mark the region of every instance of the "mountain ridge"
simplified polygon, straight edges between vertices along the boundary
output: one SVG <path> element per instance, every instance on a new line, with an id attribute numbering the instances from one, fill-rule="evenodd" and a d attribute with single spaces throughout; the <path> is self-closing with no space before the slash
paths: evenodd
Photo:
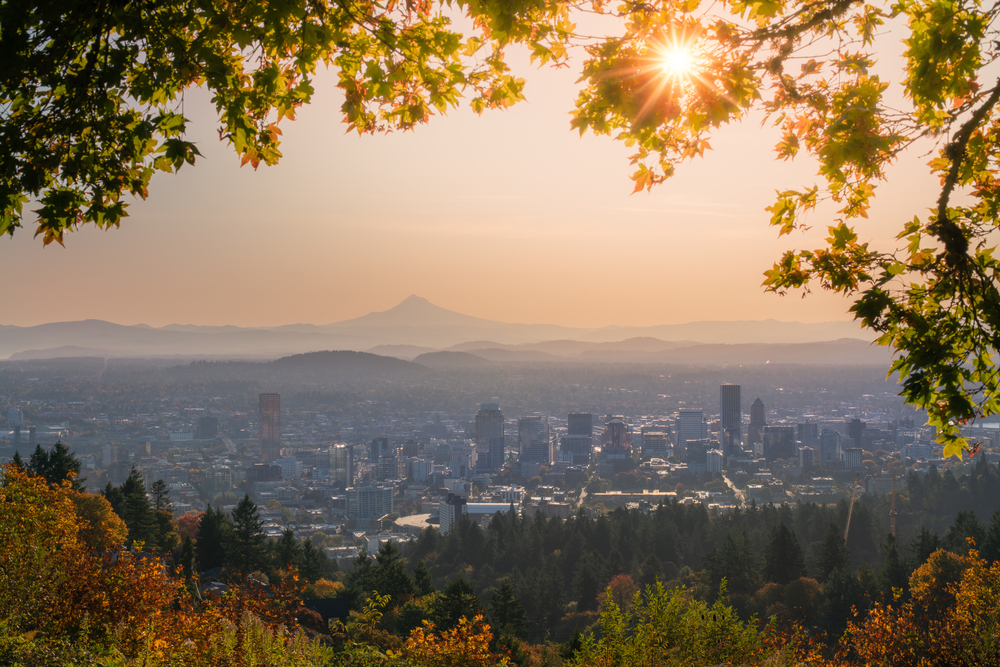
<path id="1" fill-rule="evenodd" d="M 592 328 L 544 324 L 515 324 L 474 317 L 443 308 L 413 294 L 390 309 L 327 325 L 295 324 L 272 327 L 251 327 L 172 324 L 156 328 L 144 324 L 124 325 L 95 319 L 47 323 L 30 327 L 0 325 L 0 358 L 26 354 L 55 356 L 80 349 L 105 350 L 112 356 L 210 355 L 265 359 L 321 350 L 367 351 L 378 347 L 411 346 L 407 353 L 413 357 L 431 350 L 512 349 L 571 357 L 602 345 L 614 350 L 630 344 L 637 351 L 661 351 L 698 344 L 757 344 L 818 342 L 865 336 L 854 322 L 800 323 L 774 320 L 721 322 L 717 321 L 648 326 L 614 325 Z M 522 358 L 541 356 L 524 354 Z"/>

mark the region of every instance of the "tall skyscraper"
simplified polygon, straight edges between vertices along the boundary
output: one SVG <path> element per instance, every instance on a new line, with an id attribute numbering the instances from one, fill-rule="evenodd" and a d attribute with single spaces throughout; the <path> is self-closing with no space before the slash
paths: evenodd
<path id="1" fill-rule="evenodd" d="M 830 429 L 822 429 L 820 436 L 820 455 L 821 463 L 825 466 L 842 460 L 842 442 L 841 435 L 838 431 Z"/>
<path id="2" fill-rule="evenodd" d="M 542 465 L 549 466 L 553 461 L 553 449 L 547 417 L 526 417 L 518 420 L 518 435 L 522 473 L 531 468 Z"/>
<path id="3" fill-rule="evenodd" d="M 345 445 L 335 445 L 329 448 L 329 480 L 331 484 L 340 487 L 349 487 L 353 485 L 354 472 L 353 451 L 353 446 Z"/>
<path id="4" fill-rule="evenodd" d="M 756 449 L 756 446 L 762 444 L 762 428 L 767 425 L 766 418 L 766 407 L 758 396 L 750 407 L 750 420 L 748 426 L 747 436 L 748 444 Z"/>
<path id="5" fill-rule="evenodd" d="M 280 394 L 274 393 L 261 393 L 259 397 L 260 443 L 261 459 L 266 462 L 273 462 L 280 458 L 281 441 L 280 422 Z"/>
<path id="6" fill-rule="evenodd" d="M 504 427 L 504 416 L 497 403 L 485 403 L 480 405 L 480 410 L 475 419 L 477 460 L 477 467 L 483 470 L 495 471 L 503 467 L 505 442 Z"/>
<path id="7" fill-rule="evenodd" d="M 602 435 L 601 452 L 602 459 L 623 459 L 632 457 L 631 430 L 622 418 L 614 418 L 609 416 L 605 422 L 605 429 Z"/>
<path id="8" fill-rule="evenodd" d="M 865 433 L 867 427 L 866 423 L 856 418 L 847 424 L 847 434 L 852 440 L 853 446 L 856 448 L 863 448 L 864 445 Z"/>
<path id="9" fill-rule="evenodd" d="M 568 435 L 575 436 L 587 436 L 589 437 L 593 435 L 593 415 L 590 413 L 570 413 L 568 416 Z"/>
<path id="10" fill-rule="evenodd" d="M 589 413 L 569 413 L 568 418 L 568 433 L 560 439 L 561 460 L 574 465 L 585 465 L 589 464 L 593 451 L 593 415 Z"/>
<path id="11" fill-rule="evenodd" d="M 703 410 L 699 409 L 684 408 L 679 411 L 677 423 L 677 438 L 675 455 L 683 461 L 687 455 L 687 443 L 704 440 L 707 436 L 707 426 L 704 422 Z"/>
<path id="12" fill-rule="evenodd" d="M 772 461 L 782 459 L 792 459 L 796 454 L 796 448 L 795 441 L 796 429 L 792 426 L 764 426 L 763 433 L 764 455 L 768 461 Z"/>
<path id="13" fill-rule="evenodd" d="M 369 458 L 371 463 L 377 464 L 382 456 L 391 456 L 393 452 L 390 452 L 389 439 L 385 437 L 376 437 L 371 440 L 369 452 Z"/>
<path id="14" fill-rule="evenodd" d="M 741 385 L 731 384 L 722 384 L 720 388 L 720 441 L 723 452 L 727 457 L 739 456 L 742 452 L 742 417 L 740 393 Z"/>

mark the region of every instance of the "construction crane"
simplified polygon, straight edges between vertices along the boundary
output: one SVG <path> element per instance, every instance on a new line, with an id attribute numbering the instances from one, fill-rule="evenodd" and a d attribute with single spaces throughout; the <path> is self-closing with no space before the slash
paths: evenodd
<path id="1" fill-rule="evenodd" d="M 891 505 L 890 516 L 891 534 L 895 540 L 896 535 L 896 526 L 897 512 L 895 508 L 896 488 L 896 477 L 897 479 L 896 471 L 893 472 L 892 484 Z"/>
<path id="2" fill-rule="evenodd" d="M 844 534 L 844 541 L 846 545 L 852 515 L 854 502 L 855 502 L 859 479 L 859 475 L 856 474 L 852 490 L 851 498 L 850 499 L 848 513 Z"/>

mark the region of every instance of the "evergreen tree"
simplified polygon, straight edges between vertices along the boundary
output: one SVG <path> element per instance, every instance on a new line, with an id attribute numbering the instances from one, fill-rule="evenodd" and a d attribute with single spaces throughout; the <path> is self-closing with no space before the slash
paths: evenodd
<path id="1" fill-rule="evenodd" d="M 897 549 L 895 537 L 891 533 L 887 535 L 883 550 L 884 559 L 881 566 L 876 575 L 878 588 L 883 601 L 887 603 L 894 599 L 893 589 L 900 589 L 904 595 L 908 592 L 908 585 L 909 573 Z"/>
<path id="2" fill-rule="evenodd" d="M 182 567 L 183 572 L 186 579 L 190 579 L 192 575 L 195 554 L 194 544 L 189 535 L 185 537 L 181 547 L 180 553 L 176 560 L 178 564 Z"/>
<path id="3" fill-rule="evenodd" d="M 450 630 L 457 626 L 459 620 L 463 617 L 471 620 L 474 616 L 482 611 L 482 605 L 471 586 L 463 577 L 459 576 L 442 590 L 439 595 L 434 601 L 432 611 L 436 627 L 442 631 Z"/>
<path id="4" fill-rule="evenodd" d="M 46 452 L 39 444 L 30 458 L 26 470 L 45 479 L 51 484 L 58 484 L 70 477 L 73 490 L 82 491 L 82 484 L 85 480 L 79 478 L 81 463 L 62 442 L 57 442 L 51 452 Z"/>
<path id="5" fill-rule="evenodd" d="M 655 554 L 651 554 L 646 558 L 641 567 L 640 571 L 640 575 L 638 583 L 641 589 L 645 590 L 647 587 L 655 585 L 656 582 L 661 579 L 662 568 L 662 564 L 660 560 Z"/>
<path id="6" fill-rule="evenodd" d="M 500 585 L 490 590 L 489 616 L 498 634 L 509 634 L 523 639 L 527 623 L 527 618 L 523 607 L 516 597 L 514 589 L 506 578 L 501 581 Z"/>
<path id="7" fill-rule="evenodd" d="M 226 565 L 234 569 L 244 575 L 267 568 L 265 544 L 266 539 L 261 518 L 256 504 L 246 494 L 234 509 L 230 521 L 231 525 L 226 546 Z"/>
<path id="8" fill-rule="evenodd" d="M 732 533 L 727 534 L 724 544 L 718 549 L 706 555 L 704 559 L 705 568 L 708 575 L 712 599 L 718 594 L 722 580 L 726 580 L 729 593 L 740 596 L 750 596 L 757 590 L 759 581 L 757 560 L 754 555 L 748 534 L 744 531 L 740 539 L 735 539 Z"/>
<path id="9" fill-rule="evenodd" d="M 374 567 L 374 560 L 365 550 L 361 550 L 359 554 L 353 561 L 353 569 L 347 573 L 345 581 L 345 595 L 349 600 L 352 608 L 360 609 L 371 592 L 372 571 Z"/>
<path id="10" fill-rule="evenodd" d="M 435 591 L 431 576 L 423 559 L 419 560 L 414 568 L 414 574 L 413 576 L 415 593 L 418 597 L 428 595 Z"/>
<path id="11" fill-rule="evenodd" d="M 146 492 L 144 479 L 142 474 L 138 469 L 133 467 L 125 481 L 120 488 L 122 495 L 122 511 L 120 516 L 128 528 L 128 539 L 131 543 L 142 542 L 145 548 L 155 548 L 158 544 L 158 538 L 157 523 Z"/>
<path id="12" fill-rule="evenodd" d="M 124 496 L 121 489 L 112 485 L 110 480 L 101 494 L 110 505 L 113 511 L 120 517 L 123 515 L 124 509 Z"/>
<path id="13" fill-rule="evenodd" d="M 981 557 L 990 562 L 994 562 L 1000 559 L 1000 508 L 993 513 L 989 527 L 983 539 L 982 546 L 980 550 Z"/>
<path id="14" fill-rule="evenodd" d="M 852 571 L 850 557 L 845 544 L 842 531 L 836 524 L 831 523 L 823 538 L 816 547 L 814 555 L 815 568 L 817 576 L 817 580 L 824 584 L 834 570 L 840 570 L 847 573 Z"/>
<path id="15" fill-rule="evenodd" d="M 292 529 L 286 527 L 282 533 L 282 537 L 277 542 L 276 549 L 277 567 L 278 569 L 294 567 L 301 568 L 302 556 L 302 545 Z"/>
<path id="16" fill-rule="evenodd" d="M 169 488 L 163 479 L 159 479 L 153 485 L 151 491 L 153 498 L 152 504 L 157 531 L 157 546 L 159 551 L 164 553 L 172 551 L 176 548 L 178 540 L 175 523 L 173 517 L 173 509 L 172 502 L 169 497 Z"/>
<path id="17" fill-rule="evenodd" d="M 864 602 L 862 589 L 858 581 L 850 570 L 843 569 L 838 567 L 829 572 L 823 589 L 825 600 L 822 613 L 824 630 L 836 641 L 843 633 L 848 621 L 853 618 L 852 609 L 860 609 Z"/>
<path id="18" fill-rule="evenodd" d="M 204 572 L 223 566 L 226 560 L 226 546 L 229 541 L 228 536 L 230 530 L 229 521 L 222 510 L 215 510 L 209 505 L 199 522 L 196 539 L 195 552 L 198 570 Z"/>
<path id="19" fill-rule="evenodd" d="M 771 532 L 764 550 L 765 563 L 764 572 L 765 580 L 783 585 L 806 575 L 804 553 L 795 535 L 785 523 L 778 523 Z"/>
<path id="20" fill-rule="evenodd" d="M 956 554 L 964 555 L 968 554 L 970 547 L 968 539 L 974 540 L 975 548 L 979 549 L 985 540 L 985 531 L 978 519 L 972 511 L 959 511 L 952 525 L 946 533 L 943 541 L 946 548 Z"/>
<path id="21" fill-rule="evenodd" d="M 304 580 L 308 582 L 314 582 L 325 576 L 329 562 L 325 553 L 320 549 L 314 546 L 310 538 L 306 538 L 302 544 L 302 565 L 300 569 L 301 574 Z"/>
<path id="22" fill-rule="evenodd" d="M 390 595 L 390 605 L 401 604 L 414 593 L 413 583 L 406 569 L 399 550 L 392 541 L 387 540 L 381 544 L 375 558 L 375 564 L 372 571 L 372 588 L 382 595 Z"/>
<path id="23" fill-rule="evenodd" d="M 918 567 L 927 561 L 931 554 L 941 548 L 941 541 L 936 533 L 931 533 L 925 526 L 921 526 L 920 534 L 911 542 L 911 550 L 914 560 L 914 568 Z"/>
<path id="24" fill-rule="evenodd" d="M 603 580 L 603 573 L 596 552 L 589 552 L 580 559 L 573 581 L 573 588 L 579 611 L 595 610 L 597 597 L 600 593 Z"/>
<path id="25" fill-rule="evenodd" d="M 169 487 L 163 479 L 155 480 L 150 492 L 153 498 L 153 508 L 155 512 L 163 509 L 172 510 L 172 502 L 169 497 Z"/>
<path id="26" fill-rule="evenodd" d="M 12 464 L 23 470 L 26 469 L 26 465 L 23 460 L 21 456 L 19 451 L 15 451 L 11 461 Z"/>

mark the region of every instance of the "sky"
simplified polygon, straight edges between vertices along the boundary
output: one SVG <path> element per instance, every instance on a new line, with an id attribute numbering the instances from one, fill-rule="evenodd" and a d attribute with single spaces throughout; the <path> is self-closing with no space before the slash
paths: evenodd
<path id="1" fill-rule="evenodd" d="M 104 232 L 88 226 L 67 236 L 66 247 L 42 245 L 30 225 L 0 242 L 7 291 L 0 324 L 28 325 L 92 318 L 122 323 L 272 326 L 294 323 L 327 324 L 390 308 L 413 293 L 442 307 L 491 320 L 587 327 L 666 324 L 705 320 L 777 320 L 812 322 L 849 319 L 850 300 L 817 290 L 804 298 L 764 293 L 762 275 L 787 248 L 819 248 L 833 214 L 823 209 L 810 216 L 811 230 L 780 238 L 767 224 L 775 190 L 816 183 L 816 167 L 808 161 L 778 162 L 773 152 L 776 134 L 755 115 L 718 133 L 706 158 L 685 164 L 674 178 L 649 193 L 632 194 L 628 149 L 606 137 L 580 136 L 569 128 L 579 66 L 536 69 L 517 53 L 511 61 L 516 73 L 526 78 L 526 102 L 479 116 L 462 107 L 409 132 L 375 136 L 346 133 L 333 72 L 319 74 L 314 99 L 293 122 L 283 121 L 282 162 L 276 167 L 240 168 L 238 156 L 218 139 L 208 92 L 189 91 L 184 108 L 193 120 L 188 133 L 204 156 L 195 166 L 154 177 L 148 200 L 133 200 L 121 228 Z M 927 155 L 916 149 L 893 167 L 859 236 L 884 248 L 903 222 L 933 206 L 936 183 L 926 172 Z M 883 64 L 884 76 L 899 81 L 901 70 Z"/>

